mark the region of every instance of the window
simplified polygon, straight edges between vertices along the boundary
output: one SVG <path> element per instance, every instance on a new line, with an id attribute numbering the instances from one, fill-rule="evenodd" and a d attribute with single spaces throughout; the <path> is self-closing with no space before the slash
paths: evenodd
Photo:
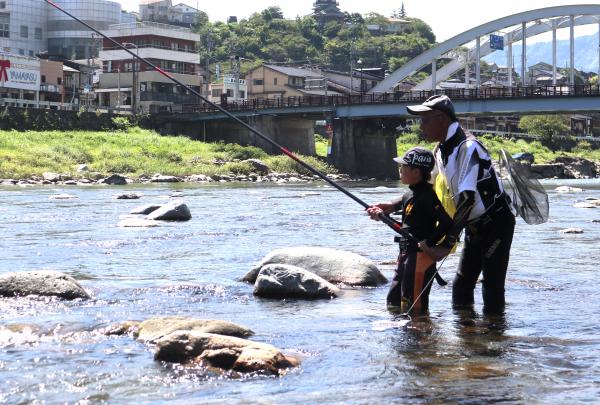
<path id="1" fill-rule="evenodd" d="M 245 98 L 245 91 L 241 90 L 239 92 L 239 97 L 243 99 Z"/>
<path id="2" fill-rule="evenodd" d="M 41 83 L 46 83 L 46 77 L 45 75 L 41 75 Z"/>
<path id="3" fill-rule="evenodd" d="M 23 38 L 28 38 L 28 26 L 22 25 L 20 27 L 20 37 Z"/>
<path id="4" fill-rule="evenodd" d="M 5 38 L 9 38 L 10 36 L 10 30 L 9 26 L 10 20 L 10 14 L 6 13 L 0 13 L 0 37 Z"/>
<path id="5" fill-rule="evenodd" d="M 58 85 L 62 85 L 62 79 L 61 77 L 57 77 L 57 81 L 56 79 Z"/>
<path id="6" fill-rule="evenodd" d="M 35 28 L 34 37 L 34 38 L 38 40 L 42 40 L 43 39 L 42 28 Z"/>
<path id="7" fill-rule="evenodd" d="M 30 57 L 34 57 L 34 51 L 30 50 L 29 49 L 29 53 L 28 51 Z"/>
<path id="8" fill-rule="evenodd" d="M 0 9 L 2 9 L 6 8 L 6 1 L 0 1 Z"/>
<path id="9" fill-rule="evenodd" d="M 221 91 L 220 89 L 212 89 L 212 97 L 214 98 L 216 98 L 220 97 Z"/>
<path id="10" fill-rule="evenodd" d="M 274 79 L 274 83 L 272 84 L 277 85 L 278 83 L 278 79 L 276 76 Z"/>
<path id="11" fill-rule="evenodd" d="M 258 85 L 263 85 L 263 79 L 254 79 L 253 81 L 253 85 L 260 86 Z"/>
<path id="12" fill-rule="evenodd" d="M 227 97 L 232 97 L 234 96 L 233 91 L 232 89 L 227 89 L 226 91 Z"/>
<path id="13" fill-rule="evenodd" d="M 19 55 L 23 55 L 24 57 L 25 53 L 25 50 L 23 49 L 19 49 Z"/>

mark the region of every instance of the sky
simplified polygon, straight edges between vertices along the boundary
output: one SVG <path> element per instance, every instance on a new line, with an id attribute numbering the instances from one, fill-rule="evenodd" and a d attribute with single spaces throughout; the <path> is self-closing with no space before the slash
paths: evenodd
<path id="1" fill-rule="evenodd" d="M 572 4 L 598 4 L 598 0 L 593 1 L 579 0 L 570 1 L 560 0 L 502 0 L 490 1 L 456 0 L 452 1 L 434 0 L 378 0 L 374 1 L 356 0 L 338 0 L 339 6 L 342 11 L 364 13 L 375 12 L 389 17 L 403 2 L 408 16 L 422 19 L 432 27 L 438 42 L 444 41 L 468 29 L 496 19 L 520 12 L 540 8 Z M 207 13 L 211 21 L 226 21 L 227 17 L 234 15 L 239 19 L 246 18 L 253 13 L 261 11 L 270 6 L 280 6 L 286 18 L 293 18 L 311 13 L 314 0 L 224 0 L 217 1 L 211 0 L 173 0 L 173 4 L 184 3 L 197 8 Z M 139 0 L 118 0 L 124 10 L 131 11 L 138 11 Z M 597 31 L 598 27 L 576 27 L 576 36 L 587 35 Z M 559 39 L 568 37 L 568 30 L 561 30 L 558 35 Z M 545 37 L 538 40 L 547 40 Z"/>

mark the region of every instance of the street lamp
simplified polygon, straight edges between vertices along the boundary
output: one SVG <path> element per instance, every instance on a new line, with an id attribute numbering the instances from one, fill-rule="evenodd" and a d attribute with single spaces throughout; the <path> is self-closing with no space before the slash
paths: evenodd
<path id="1" fill-rule="evenodd" d="M 138 90 L 139 86 L 137 85 L 137 81 L 138 75 L 136 75 L 136 64 L 139 59 L 137 59 L 132 62 L 132 113 L 135 115 L 137 111 L 137 102 Z M 131 46 L 136 49 L 136 54 L 139 58 L 139 49 L 137 45 L 133 43 L 129 42 L 125 42 L 121 44 L 125 47 Z"/>
<path id="2" fill-rule="evenodd" d="M 362 97 L 363 91 L 363 76 L 362 63 L 363 63 L 362 59 L 358 59 L 357 62 L 358 67 L 360 71 L 360 93 Z"/>

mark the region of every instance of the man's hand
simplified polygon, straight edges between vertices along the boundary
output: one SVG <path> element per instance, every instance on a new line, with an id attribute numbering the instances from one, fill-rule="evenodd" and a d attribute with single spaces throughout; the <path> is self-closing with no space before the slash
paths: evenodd
<path id="1" fill-rule="evenodd" d="M 425 240 L 418 243 L 418 247 L 425 253 L 437 262 L 444 258 L 450 253 L 451 249 L 443 246 L 437 245 L 439 246 L 430 247 Z"/>

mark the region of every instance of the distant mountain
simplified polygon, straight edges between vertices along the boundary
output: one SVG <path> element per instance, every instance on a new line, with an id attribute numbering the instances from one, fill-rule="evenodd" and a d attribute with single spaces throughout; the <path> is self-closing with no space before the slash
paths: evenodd
<path id="1" fill-rule="evenodd" d="M 599 43 L 597 34 L 577 37 L 575 40 L 575 68 L 587 72 L 598 72 L 598 51 Z M 527 45 L 527 67 L 540 62 L 552 63 L 552 41 L 548 42 L 540 42 Z M 557 67 L 569 67 L 569 39 L 557 41 Z M 500 66 L 507 66 L 506 46 L 504 51 L 497 51 L 483 58 L 487 63 L 495 63 Z M 519 44 L 513 44 L 513 50 L 514 68 L 518 74 L 521 70 L 521 50 L 522 46 Z"/>

